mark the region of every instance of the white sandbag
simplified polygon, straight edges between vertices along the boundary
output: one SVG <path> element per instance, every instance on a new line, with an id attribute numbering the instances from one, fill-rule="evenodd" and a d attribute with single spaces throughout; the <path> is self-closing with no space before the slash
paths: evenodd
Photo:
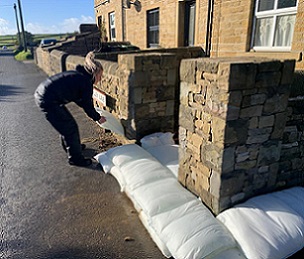
<path id="1" fill-rule="evenodd" d="M 155 231 L 153 227 L 149 224 L 149 218 L 142 210 L 139 214 L 139 217 L 141 221 L 150 235 L 152 239 L 165 257 L 169 258 L 172 257 L 172 256 L 165 243 L 161 240 L 159 236 Z"/>
<path id="2" fill-rule="evenodd" d="M 109 149 L 106 154 L 112 162 L 114 164 L 117 166 L 121 167 L 122 165 L 131 161 L 136 161 L 142 158 L 148 158 L 155 159 L 154 157 L 145 150 L 139 146 L 135 144 L 126 144 L 128 145 L 124 145 Z"/>
<path id="3" fill-rule="evenodd" d="M 304 247 L 304 214 L 303 216 L 304 206 L 303 200 L 304 194 L 304 187 L 296 187 L 284 191 L 255 197 L 244 203 L 240 204 L 221 213 L 216 217 L 225 224 L 241 247 L 246 257 L 250 259 L 254 258 L 266 258 L 279 259 L 288 257 L 300 250 Z"/>
<path id="4" fill-rule="evenodd" d="M 172 210 L 153 216 L 150 220 L 150 224 L 163 242 L 167 247 L 172 255 L 176 259 L 199 259 L 218 254 L 223 251 L 228 249 L 238 247 L 232 236 L 222 224 L 216 220 L 209 210 L 198 200 L 196 199 Z"/>
<path id="5" fill-rule="evenodd" d="M 105 117 L 107 121 L 101 124 L 97 121 L 97 124 L 101 127 L 110 130 L 115 133 L 120 135 L 124 136 L 124 129 L 120 121 L 114 115 L 107 111 L 99 108 L 97 107 L 95 107 L 96 110 L 100 115 Z"/>
<path id="6" fill-rule="evenodd" d="M 132 200 L 135 200 L 139 207 L 143 210 L 145 214 L 151 217 L 156 215 L 176 208 L 190 201 L 197 199 L 194 195 L 182 187 L 180 183 L 174 178 L 161 179 L 162 180 L 146 184 L 136 189 L 132 193 Z"/>
<path id="7" fill-rule="evenodd" d="M 110 174 L 113 175 L 113 176 L 117 181 L 119 183 L 121 192 L 124 192 L 126 187 L 126 183 L 122 173 L 120 169 L 118 168 L 120 167 L 114 166 L 113 166 L 110 171 Z"/>
<path id="8" fill-rule="evenodd" d="M 209 256 L 208 256 L 204 259 L 246 259 L 246 258 L 240 249 L 236 248 L 230 248 L 232 249 L 225 250 L 221 252 L 218 254 L 213 254 Z"/>
<path id="9" fill-rule="evenodd" d="M 142 147 L 146 149 L 146 148 L 155 146 L 168 145 L 174 145 L 175 143 L 173 139 L 173 133 L 169 132 L 164 133 L 160 132 L 158 132 L 146 136 L 144 137 L 140 140 Z"/>
<path id="10" fill-rule="evenodd" d="M 177 163 L 180 161 L 174 161 L 176 162 L 172 162 L 172 164 L 167 164 L 166 167 L 171 171 L 174 176 L 174 177 L 178 179 L 179 164 Z"/>
<path id="11" fill-rule="evenodd" d="M 302 187 L 293 187 L 279 192 L 275 192 L 271 194 L 274 198 L 275 197 L 280 200 L 286 204 L 304 218 L 304 188 Z M 296 201 L 298 202 L 293 202 Z"/>
<path id="12" fill-rule="evenodd" d="M 165 144 L 167 145 L 161 145 L 149 147 L 144 148 L 163 165 L 170 169 L 173 174 L 174 174 L 176 178 L 178 175 L 178 167 L 179 163 L 178 156 L 178 145 L 171 145 Z"/>
<path id="13" fill-rule="evenodd" d="M 109 173 L 111 170 L 111 169 L 114 165 L 107 155 L 107 152 L 103 152 L 101 153 L 100 153 L 94 156 L 94 159 L 98 161 L 101 165 L 103 169 L 103 170 L 105 173 Z"/>
<path id="14" fill-rule="evenodd" d="M 178 161 L 178 145 L 160 145 L 162 146 L 158 146 L 148 147 L 146 149 L 147 151 L 164 165 L 171 164 L 173 160 L 174 161 Z"/>
<path id="15" fill-rule="evenodd" d="M 138 159 L 138 160 L 131 161 L 124 163 L 120 166 L 120 170 L 123 172 L 124 178 L 126 182 L 127 188 L 132 191 L 139 187 L 152 182 L 168 178 L 174 178 L 171 172 L 167 168 L 162 165 L 154 158 L 150 154 L 150 157 Z"/>

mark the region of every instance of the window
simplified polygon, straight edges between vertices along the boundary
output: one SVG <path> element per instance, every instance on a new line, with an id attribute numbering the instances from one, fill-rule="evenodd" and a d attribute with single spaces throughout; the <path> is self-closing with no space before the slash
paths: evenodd
<path id="1" fill-rule="evenodd" d="M 109 14 L 109 23 L 110 29 L 109 27 L 110 31 L 110 39 L 111 41 L 115 41 L 116 39 L 115 23 L 115 13 L 113 12 Z"/>
<path id="2" fill-rule="evenodd" d="M 195 1 L 189 1 L 191 2 L 186 2 L 185 9 L 185 46 L 194 46 L 195 32 L 195 18 L 196 6 Z"/>
<path id="3" fill-rule="evenodd" d="M 159 45 L 159 8 L 151 10 L 150 9 L 147 13 L 147 46 L 150 47 L 158 47 Z"/>
<path id="4" fill-rule="evenodd" d="M 256 0 L 255 21 L 255 25 L 252 45 L 255 50 L 278 50 L 287 51 L 291 49 L 291 45 L 292 41 L 295 23 L 297 8 L 297 0 Z"/>

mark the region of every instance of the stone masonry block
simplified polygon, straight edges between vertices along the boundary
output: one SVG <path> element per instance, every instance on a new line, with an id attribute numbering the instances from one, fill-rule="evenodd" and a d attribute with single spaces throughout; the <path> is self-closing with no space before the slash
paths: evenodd
<path id="1" fill-rule="evenodd" d="M 283 95 L 285 94 L 279 95 L 277 94 L 272 97 L 267 99 L 264 106 L 263 111 L 264 114 L 274 114 L 283 112 L 287 109 L 288 101 L 288 95 Z"/>
<path id="2" fill-rule="evenodd" d="M 240 193 L 242 190 L 244 185 L 245 175 L 244 170 L 237 170 L 230 174 L 230 176 L 223 178 L 222 176 L 221 183 L 221 189 L 220 193 L 221 197 L 232 196 L 237 193 Z"/>
<path id="3" fill-rule="evenodd" d="M 282 138 L 284 132 L 287 119 L 286 111 L 282 113 L 277 113 L 275 116 L 274 128 L 272 133 L 271 135 L 271 139 L 277 139 Z"/>
<path id="4" fill-rule="evenodd" d="M 177 71 L 178 73 L 177 69 L 169 69 L 167 73 L 167 84 L 170 85 L 176 85 L 177 79 Z"/>
<path id="5" fill-rule="evenodd" d="M 264 88 L 273 86 L 275 87 L 279 86 L 281 79 L 281 75 L 282 75 L 280 71 L 277 71 L 273 72 L 268 72 L 258 73 L 256 77 L 256 87 L 260 88 Z"/>
<path id="6" fill-rule="evenodd" d="M 175 107 L 175 101 L 173 100 L 170 100 L 166 101 L 166 106 L 165 115 L 168 116 L 172 116 L 174 115 Z"/>
<path id="7" fill-rule="evenodd" d="M 263 116 L 259 118 L 259 128 L 272 127 L 274 124 L 275 119 L 274 115 L 269 115 L 271 116 Z"/>
<path id="8" fill-rule="evenodd" d="M 129 78 L 129 82 L 131 87 L 141 87 L 150 85 L 151 75 L 151 74 L 141 71 L 137 71 L 132 73 L 131 74 Z"/>
<path id="9" fill-rule="evenodd" d="M 141 104 L 142 102 L 142 88 L 134 88 L 132 92 L 133 92 L 133 100 L 134 104 Z"/>
<path id="10" fill-rule="evenodd" d="M 242 92 L 240 91 L 231 91 L 229 94 L 229 105 L 233 105 L 234 106 L 239 107 L 241 106 L 242 98 Z"/>
<path id="11" fill-rule="evenodd" d="M 217 74 L 219 65 L 219 60 L 215 59 L 205 58 L 199 58 L 201 59 L 197 59 L 197 70 L 201 72 L 205 72 L 215 74 Z"/>
<path id="12" fill-rule="evenodd" d="M 218 198 L 220 198 L 221 188 L 221 176 L 219 172 L 213 171 L 212 172 L 210 178 L 210 188 L 209 192 L 214 196 Z"/>
<path id="13" fill-rule="evenodd" d="M 168 69 L 172 69 L 177 70 L 179 63 L 175 54 L 173 54 L 163 53 L 161 57 L 160 64 L 160 68 L 161 70 Z"/>
<path id="14" fill-rule="evenodd" d="M 225 139 L 225 135 L 226 121 L 220 118 L 216 117 L 214 117 L 212 122 L 211 125 L 212 138 L 212 142 L 220 144 L 221 147 L 224 143 Z"/>
<path id="15" fill-rule="evenodd" d="M 196 66 L 197 62 L 196 59 L 185 59 L 181 61 L 180 68 L 180 80 L 183 82 L 191 83 L 194 84 L 196 80 Z"/>
<path id="16" fill-rule="evenodd" d="M 252 106 L 247 108 L 241 109 L 240 114 L 240 118 L 249 118 L 259 116 L 263 115 L 262 114 L 263 106 L 259 105 L 255 105 L 257 106 Z"/>
<path id="17" fill-rule="evenodd" d="M 257 65 L 252 63 L 239 63 L 241 64 L 233 63 L 221 63 L 220 62 L 218 74 L 219 72 L 219 86 L 224 89 L 229 91 L 250 89 L 254 88 L 257 69 Z"/>
<path id="18" fill-rule="evenodd" d="M 287 84 L 288 85 L 292 83 L 294 75 L 295 64 L 295 60 L 285 60 L 283 63 L 283 69 L 282 73 L 281 84 L 283 85 Z"/>
<path id="19" fill-rule="evenodd" d="M 242 107 L 246 107 L 255 105 L 259 105 L 264 104 L 267 98 L 267 95 L 265 94 L 256 94 L 252 95 L 248 95 L 244 96 L 242 104 Z"/>
<path id="20" fill-rule="evenodd" d="M 194 132 L 194 110 L 191 108 L 183 106 L 180 106 L 179 117 L 179 125 L 183 127 L 191 132 Z"/>
<path id="21" fill-rule="evenodd" d="M 258 158 L 258 165 L 260 166 L 264 165 L 268 165 L 279 161 L 281 152 L 282 142 L 280 141 L 272 141 L 265 143 L 260 149 L 260 150 Z"/>
<path id="22" fill-rule="evenodd" d="M 258 68 L 258 72 L 270 72 L 279 71 L 282 67 L 282 63 L 280 61 L 276 60 L 269 60 L 259 63 Z"/>
<path id="23" fill-rule="evenodd" d="M 118 63 L 121 68 L 124 69 L 136 71 L 141 71 L 143 70 L 142 59 L 143 59 L 142 55 L 138 54 L 127 54 L 123 55 L 118 55 Z"/>
<path id="24" fill-rule="evenodd" d="M 228 147 L 224 149 L 223 156 L 222 173 L 223 174 L 228 173 L 234 170 L 235 160 L 235 147 Z"/>

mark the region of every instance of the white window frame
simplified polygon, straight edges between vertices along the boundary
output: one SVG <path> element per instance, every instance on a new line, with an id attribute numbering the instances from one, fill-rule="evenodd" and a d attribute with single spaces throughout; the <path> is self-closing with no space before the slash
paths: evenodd
<path id="1" fill-rule="evenodd" d="M 109 20 L 110 36 L 110 40 L 112 41 L 116 41 L 116 35 L 115 20 L 115 12 L 111 12 L 110 14 L 109 12 Z M 115 35 L 113 35 L 113 34 L 113 29 L 115 33 Z"/>
<path id="2" fill-rule="evenodd" d="M 295 15 L 297 14 L 298 0 L 297 0 L 296 5 L 297 6 L 293 7 L 277 9 L 278 1 L 279 0 L 273 0 L 275 1 L 274 5 L 274 9 L 265 11 L 258 11 L 259 2 L 264 0 L 256 0 L 255 11 L 254 24 L 252 34 L 251 48 L 256 51 L 289 51 L 291 50 L 291 46 L 273 46 L 273 43 L 272 44 L 272 46 L 254 46 L 255 36 L 255 34 L 257 19 L 274 17 L 273 18 L 273 22 L 271 32 L 271 36 L 272 42 L 275 42 L 274 41 L 275 33 L 277 18 L 281 16 L 290 15 Z M 291 41 L 292 43 L 292 38 Z"/>

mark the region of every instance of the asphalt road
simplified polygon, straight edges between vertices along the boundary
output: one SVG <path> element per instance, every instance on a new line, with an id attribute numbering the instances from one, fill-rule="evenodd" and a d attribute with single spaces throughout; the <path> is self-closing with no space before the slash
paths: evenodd
<path id="1" fill-rule="evenodd" d="M 0 219 L 1 232 L 0 249 L 0 258 L 9 259 L 60 259 L 67 258 L 72 259 L 115 258 L 164 258 L 142 225 L 132 204 L 125 194 L 120 192 L 118 184 L 114 178 L 103 173 L 100 166 L 95 162 L 91 167 L 85 168 L 75 167 L 68 165 L 66 155 L 60 145 L 58 134 L 49 124 L 34 103 L 33 94 L 38 84 L 46 78 L 46 74 L 42 71 L 32 62 L 16 62 L 10 53 L 2 51 L 0 55 L 0 159 L 1 173 L 0 206 L 1 210 Z M 79 125 L 81 136 L 85 140 L 88 148 L 85 152 L 85 156 L 94 155 L 97 149 L 99 136 L 96 129 L 97 125 L 93 122 L 77 106 L 69 106 Z"/>

